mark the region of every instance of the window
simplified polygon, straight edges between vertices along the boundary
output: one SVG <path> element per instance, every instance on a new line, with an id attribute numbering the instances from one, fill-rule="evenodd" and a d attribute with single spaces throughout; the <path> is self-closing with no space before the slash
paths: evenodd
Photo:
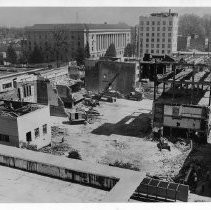
<path id="1" fill-rule="evenodd" d="M 156 34 L 152 33 L 152 37 L 154 37 L 154 35 Z"/>
<path id="2" fill-rule="evenodd" d="M 146 36 L 149 36 L 149 33 L 146 33 Z"/>
<path id="3" fill-rule="evenodd" d="M 140 33 L 140 36 L 143 36 L 143 33 Z"/>
<path id="4" fill-rule="evenodd" d="M 163 31 L 167 30 L 165 29 L 167 28 L 163 27 Z"/>
<path id="5" fill-rule="evenodd" d="M 166 25 L 166 21 L 163 21 L 163 25 Z"/>
<path id="6" fill-rule="evenodd" d="M 160 35 L 160 33 L 157 33 L 158 38 Z"/>
<path id="7" fill-rule="evenodd" d="M 165 48 L 165 44 L 162 44 L 162 48 Z"/>
<path id="8" fill-rule="evenodd" d="M 172 21 L 169 21 L 169 25 L 172 25 Z"/>
<path id="9" fill-rule="evenodd" d="M 159 54 L 159 50 L 155 50 L 157 51 L 155 52 Z"/>
<path id="10" fill-rule="evenodd" d="M 72 39 L 76 38 L 72 35 L 71 38 Z"/>
<path id="11" fill-rule="evenodd" d="M 143 27 L 140 27 L 140 30 L 143 31 Z"/>
<path id="12" fill-rule="evenodd" d="M 160 39 L 158 37 L 157 42 L 160 42 Z"/>
<path id="13" fill-rule="evenodd" d="M 150 47 L 149 46 L 149 44 L 146 44 L 146 48 Z"/>
<path id="14" fill-rule="evenodd" d="M 157 27 L 157 31 L 160 31 L 160 27 Z"/>
<path id="15" fill-rule="evenodd" d="M 171 31 L 172 29 L 172 27 L 168 27 L 168 31 Z"/>
<path id="16" fill-rule="evenodd" d="M 171 48 L 171 44 L 168 44 L 168 48 Z"/>
<path id="17" fill-rule="evenodd" d="M 152 27 L 152 31 L 156 30 L 155 29 L 155 27 Z"/>
<path id="18" fill-rule="evenodd" d="M 157 48 L 161 47 L 159 46 L 161 45 L 157 44 Z"/>
<path id="19" fill-rule="evenodd" d="M 158 20 L 157 25 L 160 25 L 160 21 L 159 22 Z"/>
<path id="20" fill-rule="evenodd" d="M 7 142 L 9 142 L 9 136 L 8 135 L 0 134 L 0 141 Z"/>
<path id="21" fill-rule="evenodd" d="M 37 128 L 34 130 L 35 134 L 35 138 L 38 138 L 40 136 L 39 129 L 40 128 Z"/>
<path id="22" fill-rule="evenodd" d="M 154 48 L 154 44 L 151 44 L 151 48 Z"/>
<path id="23" fill-rule="evenodd" d="M 149 31 L 149 27 L 147 27 L 146 30 Z"/>
<path id="24" fill-rule="evenodd" d="M 168 54 L 172 53 L 170 52 L 172 51 L 168 50 Z"/>
<path id="25" fill-rule="evenodd" d="M 165 37 L 165 33 L 162 33 L 162 36 Z"/>
<path id="26" fill-rule="evenodd" d="M 149 21 L 147 21 L 147 25 L 149 25 Z"/>
<path id="27" fill-rule="evenodd" d="M 165 38 L 164 39 L 163 37 L 162 42 L 165 42 Z"/>
<path id="28" fill-rule="evenodd" d="M 43 127 L 43 134 L 47 134 L 47 124 L 44 124 Z"/>
<path id="29" fill-rule="evenodd" d="M 31 132 L 27 132 L 26 135 L 26 141 L 28 142 L 32 141 Z"/>
<path id="30" fill-rule="evenodd" d="M 6 89 L 12 87 L 12 83 L 5 83 L 7 84 L 3 84 L 3 89 Z"/>
<path id="31" fill-rule="evenodd" d="M 29 85 L 24 85 L 23 87 L 24 97 L 27 97 L 32 95 L 31 88 L 31 86 Z"/>
<path id="32" fill-rule="evenodd" d="M 151 42 L 154 42 L 154 38 L 153 39 L 152 37 Z"/>
<path id="33" fill-rule="evenodd" d="M 171 35 L 171 33 L 168 33 L 169 38 Z"/>
<path id="34" fill-rule="evenodd" d="M 151 50 L 151 53 L 154 53 L 154 50 Z"/>
<path id="35" fill-rule="evenodd" d="M 146 42 L 149 42 L 149 39 L 147 37 Z"/>
<path id="36" fill-rule="evenodd" d="M 165 50 L 162 50 L 162 54 L 166 53 L 165 52 Z"/>
<path id="37" fill-rule="evenodd" d="M 169 37 L 168 40 L 169 44 L 171 41 L 171 39 Z"/>
<path id="38" fill-rule="evenodd" d="M 155 25 L 155 23 L 156 22 L 152 21 L 152 25 Z"/>
<path id="39" fill-rule="evenodd" d="M 142 21 L 140 21 L 140 25 L 144 25 L 144 22 Z"/>

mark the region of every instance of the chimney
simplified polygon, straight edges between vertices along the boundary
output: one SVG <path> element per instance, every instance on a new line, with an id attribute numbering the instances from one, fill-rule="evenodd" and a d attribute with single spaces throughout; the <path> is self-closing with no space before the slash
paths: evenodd
<path id="1" fill-rule="evenodd" d="M 171 13 L 171 9 L 169 9 L 169 17 Z"/>

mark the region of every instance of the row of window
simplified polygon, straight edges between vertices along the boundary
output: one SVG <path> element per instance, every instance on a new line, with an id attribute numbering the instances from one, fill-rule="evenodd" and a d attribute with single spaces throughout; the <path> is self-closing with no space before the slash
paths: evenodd
<path id="1" fill-rule="evenodd" d="M 151 51 L 147 49 L 146 52 L 147 53 L 151 53 L 149 52 L 153 53 L 162 54 L 168 53 L 169 55 L 171 52 L 171 50 L 166 50 L 168 51 L 162 50 L 160 50 L 156 49 L 158 50 L 152 49 L 151 50 Z"/>
<path id="2" fill-rule="evenodd" d="M 11 83 L 7 83 L 3 84 L 3 89 L 11 88 L 12 87 L 12 83 L 10 82 Z"/>
<path id="3" fill-rule="evenodd" d="M 160 37 L 161 35 L 161 33 L 146 33 L 146 37 L 149 37 L 151 35 L 153 37 L 158 36 L 156 37 Z M 167 33 L 162 33 L 162 38 L 163 37 L 167 36 L 168 34 L 168 37 L 171 37 L 172 34 L 171 33 L 165 34 Z M 144 33 L 140 33 L 140 36 L 144 36 Z"/>
<path id="4" fill-rule="evenodd" d="M 168 28 L 168 31 L 172 31 L 172 27 L 162 27 L 162 31 L 167 31 Z M 151 27 L 151 30 L 154 31 L 156 30 L 156 31 L 161 31 L 161 28 L 160 27 L 157 27 L 157 28 L 154 27 Z M 149 31 L 150 30 L 150 27 L 146 27 L 146 31 Z M 144 27 L 140 27 L 140 29 L 141 31 L 144 31 Z M 156 29 L 157 29 L 157 30 Z"/>
<path id="5" fill-rule="evenodd" d="M 40 130 L 41 129 L 37 128 L 35 130 L 34 128 L 34 133 L 35 139 L 40 137 Z M 31 132 L 32 131 L 26 133 L 26 141 L 28 142 L 32 141 L 32 137 Z M 47 124 L 44 124 L 42 127 L 42 129 L 43 135 L 47 134 Z"/>
<path id="6" fill-rule="evenodd" d="M 24 85 L 23 88 L 24 97 L 32 96 L 31 86 L 29 85 Z"/>
<path id="7" fill-rule="evenodd" d="M 145 25 L 143 24 L 150 25 L 162 25 L 160 24 L 165 25 L 170 25 L 171 26 L 172 25 L 172 21 L 140 21 L 140 25 Z"/>
<path id="8" fill-rule="evenodd" d="M 154 45 L 156 44 L 151 44 L 151 48 L 154 48 L 156 46 L 158 48 L 163 47 L 161 48 L 165 48 L 167 46 L 164 44 L 160 45 L 162 44 L 158 44 Z M 167 47 L 169 48 L 171 48 L 171 44 L 168 44 Z M 150 47 L 149 46 L 149 44 L 146 44 L 146 48 Z"/>
<path id="9" fill-rule="evenodd" d="M 7 142 L 9 142 L 9 136 L 8 135 L 0 134 L 0 141 Z"/>
<path id="10" fill-rule="evenodd" d="M 151 42 L 155 42 L 155 40 L 158 42 L 161 42 L 161 39 L 159 38 L 156 39 L 152 38 L 151 41 Z M 146 38 L 146 42 L 149 42 L 151 40 L 148 38 Z M 166 39 L 164 38 L 163 37 L 162 42 L 166 42 Z M 171 39 L 168 39 L 168 43 L 171 43 Z"/>

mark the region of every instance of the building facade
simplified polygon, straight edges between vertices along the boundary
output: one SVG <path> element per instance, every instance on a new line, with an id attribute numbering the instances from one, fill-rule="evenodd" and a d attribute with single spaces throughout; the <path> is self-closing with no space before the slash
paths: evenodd
<path id="1" fill-rule="evenodd" d="M 171 11 L 168 12 L 170 13 L 152 13 L 149 17 L 141 16 L 139 18 L 139 42 L 140 56 L 142 56 L 146 53 L 154 54 L 158 54 L 165 55 L 163 54 L 171 55 L 173 51 L 174 52 L 177 51 L 177 44 L 178 22 L 178 14 L 176 13 L 171 13 Z"/>
<path id="2" fill-rule="evenodd" d="M 56 33 L 60 32 L 64 32 L 65 36 L 66 47 L 60 55 L 59 60 L 69 60 L 75 56 L 78 52 L 79 47 L 84 50 L 88 42 L 89 45 L 90 57 L 97 58 L 105 55 L 106 51 L 110 44 L 114 44 L 117 52 L 117 56 L 123 56 L 125 46 L 130 43 L 131 37 L 131 32 L 130 27 L 125 24 L 36 24 L 33 26 L 25 28 L 27 42 L 26 43 L 26 47 L 28 51 L 33 51 L 34 47 L 36 46 L 42 50 L 44 57 L 45 61 L 51 60 L 55 58 L 55 53 L 53 56 L 51 52 L 54 51 L 54 47 L 57 41 L 55 39 Z"/>

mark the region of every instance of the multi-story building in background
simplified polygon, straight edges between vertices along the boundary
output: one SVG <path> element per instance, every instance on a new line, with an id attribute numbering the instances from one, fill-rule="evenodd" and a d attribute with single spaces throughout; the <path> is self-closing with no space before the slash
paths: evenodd
<path id="1" fill-rule="evenodd" d="M 59 60 L 67 60 L 74 57 L 78 52 L 79 48 L 84 50 L 87 43 L 89 44 L 90 58 L 97 58 L 105 55 L 107 49 L 111 43 L 114 43 L 117 51 L 117 56 L 123 56 L 125 46 L 130 43 L 131 37 L 131 31 L 129 26 L 125 24 L 108 24 L 103 24 L 36 24 L 33 26 L 25 28 L 27 42 L 26 46 L 28 51 L 33 51 L 34 47 L 36 46 L 45 53 L 43 53 L 45 61 L 49 60 L 50 53 L 47 53 L 51 47 L 51 51 L 55 51 L 52 46 L 55 44 L 55 35 L 56 31 L 61 31 L 65 32 L 66 40 L 66 50 L 60 54 Z"/>
<path id="2" fill-rule="evenodd" d="M 177 51 L 177 44 L 178 22 L 178 15 L 177 13 L 173 13 L 172 14 L 170 9 L 168 13 L 153 13 L 149 16 L 148 17 L 142 16 L 139 17 L 139 40 L 140 56 L 143 56 L 145 52 L 146 53 L 155 54 L 166 54 L 171 55 L 171 53 Z"/>

